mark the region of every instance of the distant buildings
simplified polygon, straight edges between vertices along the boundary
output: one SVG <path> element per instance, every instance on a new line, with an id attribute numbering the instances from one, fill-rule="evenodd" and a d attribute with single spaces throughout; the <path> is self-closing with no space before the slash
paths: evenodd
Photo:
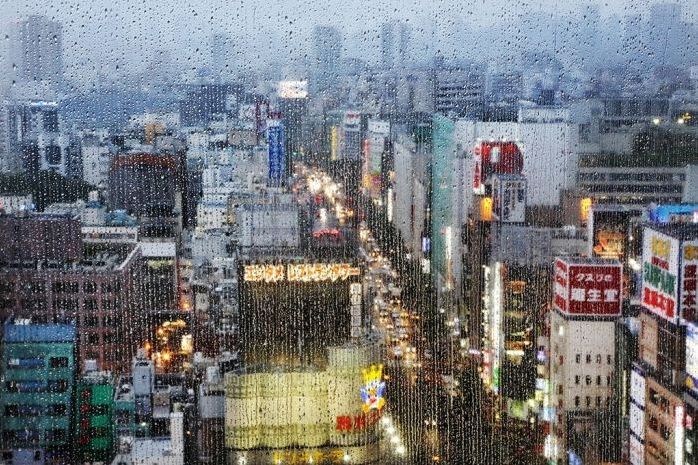
<path id="1" fill-rule="evenodd" d="M 44 16 L 33 15 L 14 24 L 14 36 L 11 42 L 10 53 L 13 63 L 17 63 L 17 78 L 21 81 L 48 81 L 55 85 L 62 82 L 64 69 L 63 52 L 63 29 L 61 23 L 51 20 Z"/>
<path id="2" fill-rule="evenodd" d="M 314 67 L 316 71 L 311 87 L 314 94 L 319 93 L 321 97 L 330 96 L 325 94 L 332 92 L 338 87 L 342 52 L 342 34 L 337 28 L 329 26 L 316 26 L 313 31 L 313 44 L 316 63 Z"/>

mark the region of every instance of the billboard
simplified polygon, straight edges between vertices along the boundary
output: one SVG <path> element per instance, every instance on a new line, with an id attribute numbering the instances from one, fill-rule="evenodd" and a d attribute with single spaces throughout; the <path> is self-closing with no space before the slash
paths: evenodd
<path id="1" fill-rule="evenodd" d="M 579 259 L 563 259 L 559 258 L 555 260 L 554 271 L 554 296 L 553 305 L 562 313 L 573 316 L 620 316 L 622 308 L 622 265 L 614 261 L 602 261 Z"/>
<path id="2" fill-rule="evenodd" d="M 271 184 L 277 186 L 281 185 L 284 176 L 285 166 L 284 132 L 283 126 L 280 122 L 276 122 L 276 124 L 272 125 L 268 128 L 268 176 Z"/>
<path id="3" fill-rule="evenodd" d="M 331 126 L 330 147 L 330 158 L 332 161 L 337 160 L 339 156 L 340 132 L 340 128 L 337 126 Z"/>
<path id="4" fill-rule="evenodd" d="M 698 394 L 698 327 L 691 324 L 686 325 L 686 336 L 685 363 L 686 367 L 685 370 L 687 375 L 685 382 L 686 387 L 694 393 Z"/>
<path id="5" fill-rule="evenodd" d="M 692 241 L 684 241 L 681 245 L 680 304 L 680 315 L 683 320 L 691 322 L 697 321 L 697 317 L 698 305 L 696 301 L 696 288 L 698 280 L 697 274 L 698 266 L 698 240 Z"/>
<path id="6" fill-rule="evenodd" d="M 308 82 L 304 80 L 285 80 L 278 83 L 277 93 L 278 97 L 282 98 L 291 99 L 300 99 L 308 97 Z"/>
<path id="7" fill-rule="evenodd" d="M 493 213 L 495 218 L 502 222 L 521 223 L 525 222 L 527 181 L 523 175 L 494 175 L 492 185 L 493 203 Z"/>
<path id="8" fill-rule="evenodd" d="M 590 246 L 591 248 L 590 255 L 605 258 L 612 258 L 624 261 L 627 251 L 627 245 L 630 218 L 632 213 L 622 207 L 617 207 L 593 206 L 587 223 L 589 234 Z"/>
<path id="9" fill-rule="evenodd" d="M 492 174 L 520 174 L 523 170 L 523 155 L 517 144 L 513 142 L 495 141 L 483 142 L 477 144 L 474 150 L 474 160 L 475 164 L 474 168 L 473 189 L 475 194 L 482 195 L 485 193 L 484 188 L 484 184 Z"/>
<path id="10" fill-rule="evenodd" d="M 632 401 L 642 408 L 646 407 L 645 406 L 646 390 L 646 381 L 643 373 L 642 373 L 635 368 L 631 371 L 630 384 L 630 397 Z"/>
<path id="11" fill-rule="evenodd" d="M 698 204 L 676 204 L 672 205 L 660 205 L 650 210 L 649 215 L 650 221 L 660 224 L 675 223 L 693 223 L 698 222 Z"/>
<path id="12" fill-rule="evenodd" d="M 649 228 L 645 228 L 643 240 L 643 258 L 642 305 L 649 311 L 675 324 L 678 320 L 677 302 L 678 298 L 679 248 L 679 240 Z"/>

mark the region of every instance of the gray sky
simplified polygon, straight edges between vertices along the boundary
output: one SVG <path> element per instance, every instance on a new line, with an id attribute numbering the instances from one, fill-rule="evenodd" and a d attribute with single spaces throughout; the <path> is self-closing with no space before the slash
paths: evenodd
<path id="1" fill-rule="evenodd" d="M 170 50 L 181 68 L 197 68 L 209 55 L 209 37 L 216 32 L 226 32 L 233 40 L 236 60 L 248 64 L 269 58 L 273 52 L 282 56 L 300 56 L 309 50 L 308 39 L 314 24 L 333 24 L 342 28 L 346 36 L 347 55 L 373 59 L 379 47 L 378 26 L 386 20 L 405 20 L 412 26 L 414 39 L 434 37 L 437 46 L 446 49 L 458 47 L 456 34 L 471 31 L 480 31 L 503 20 L 512 27 L 526 27 L 525 18 L 530 12 L 567 14 L 588 3 L 579 1 L 561 2 L 554 0 L 456 0 L 416 1 L 394 0 L 369 1 L 363 0 L 191 0 L 182 2 L 170 0 L 124 0 L 56 1 L 0 0 L 0 18 L 17 19 L 32 13 L 41 13 L 64 23 L 65 63 L 85 76 L 102 71 L 110 72 L 109 67 L 121 62 L 121 67 L 142 67 L 158 48 Z M 650 0 L 608 0 L 600 3 L 602 16 L 645 12 Z M 694 0 L 679 0 L 687 17 L 695 18 L 698 13 L 698 2 Z"/>

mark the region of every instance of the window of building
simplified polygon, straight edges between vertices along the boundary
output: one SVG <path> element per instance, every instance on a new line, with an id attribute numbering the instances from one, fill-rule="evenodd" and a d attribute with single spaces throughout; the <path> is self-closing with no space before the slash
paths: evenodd
<path id="1" fill-rule="evenodd" d="M 580 403 L 580 396 L 575 396 L 574 402 L 575 406 L 575 407 L 579 407 Z"/>
<path id="2" fill-rule="evenodd" d="M 591 375 L 586 375 L 585 380 L 586 385 L 588 386 L 592 384 L 592 379 Z"/>
<path id="3" fill-rule="evenodd" d="M 597 354 L 596 357 L 596 362 L 597 364 L 601 364 L 602 362 L 602 356 L 601 354 Z"/>
<path id="4" fill-rule="evenodd" d="M 575 357 L 575 362 L 579 364 L 580 362 L 581 364 L 581 354 L 576 354 Z"/>
<path id="5" fill-rule="evenodd" d="M 587 364 L 591 363 L 592 359 L 592 358 L 591 354 L 587 354 L 586 357 L 586 362 Z"/>
<path id="6" fill-rule="evenodd" d="M 575 375 L 575 384 L 578 385 L 579 385 L 580 381 L 580 377 L 579 375 Z"/>
<path id="7" fill-rule="evenodd" d="M 67 368 L 69 365 L 69 361 L 68 357 L 51 357 L 50 360 L 50 367 L 53 368 Z"/>

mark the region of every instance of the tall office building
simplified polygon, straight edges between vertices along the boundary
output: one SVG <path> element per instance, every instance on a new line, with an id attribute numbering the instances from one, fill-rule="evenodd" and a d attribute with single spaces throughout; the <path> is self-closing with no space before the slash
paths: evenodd
<path id="1" fill-rule="evenodd" d="M 473 66 L 442 66 L 437 63 L 434 78 L 435 91 L 434 100 L 435 111 L 444 115 L 454 117 L 461 117 L 480 118 L 483 111 L 485 88 L 485 74 L 479 69 Z"/>
<path id="2" fill-rule="evenodd" d="M 408 24 L 404 23 L 400 23 L 398 27 L 398 54 L 401 66 L 405 67 L 409 58 L 409 54 L 411 43 L 411 28 Z"/>
<path id="3" fill-rule="evenodd" d="M 278 89 L 278 107 L 285 130 L 285 172 L 288 173 L 292 172 L 293 163 L 305 150 L 303 145 L 306 140 L 304 129 L 308 112 L 308 82 L 304 80 L 296 81 L 287 80 L 279 82 Z"/>
<path id="4" fill-rule="evenodd" d="M 337 28 L 329 26 L 316 26 L 313 32 L 313 40 L 316 65 L 317 70 L 313 86 L 313 90 L 317 92 L 325 92 L 333 88 L 336 84 L 339 74 L 339 68 L 341 56 L 342 40 L 341 32 Z"/>
<path id="5" fill-rule="evenodd" d="M 32 15 L 14 25 L 14 39 L 11 44 L 10 53 L 11 60 L 17 65 L 17 76 L 20 81 L 47 81 L 54 84 L 62 81 L 64 71 L 62 41 L 62 26 L 59 22 L 53 21 L 44 16 Z"/>
<path id="6" fill-rule="evenodd" d="M 678 66 L 685 60 L 690 59 L 687 55 L 688 43 L 687 36 L 690 35 L 689 24 L 682 21 L 682 6 L 677 3 L 658 3 L 652 5 L 650 9 L 649 21 L 647 25 L 646 37 L 652 38 L 648 42 L 655 66 Z"/>
<path id="7" fill-rule="evenodd" d="M 232 74 L 232 40 L 228 35 L 221 33 L 217 33 L 212 36 L 211 50 L 212 68 L 214 75 L 214 80 L 217 82 L 224 82 L 228 81 Z"/>
<path id="8" fill-rule="evenodd" d="M 391 69 L 394 65 L 394 28 L 392 23 L 384 23 L 381 27 L 381 62 L 384 69 Z"/>

